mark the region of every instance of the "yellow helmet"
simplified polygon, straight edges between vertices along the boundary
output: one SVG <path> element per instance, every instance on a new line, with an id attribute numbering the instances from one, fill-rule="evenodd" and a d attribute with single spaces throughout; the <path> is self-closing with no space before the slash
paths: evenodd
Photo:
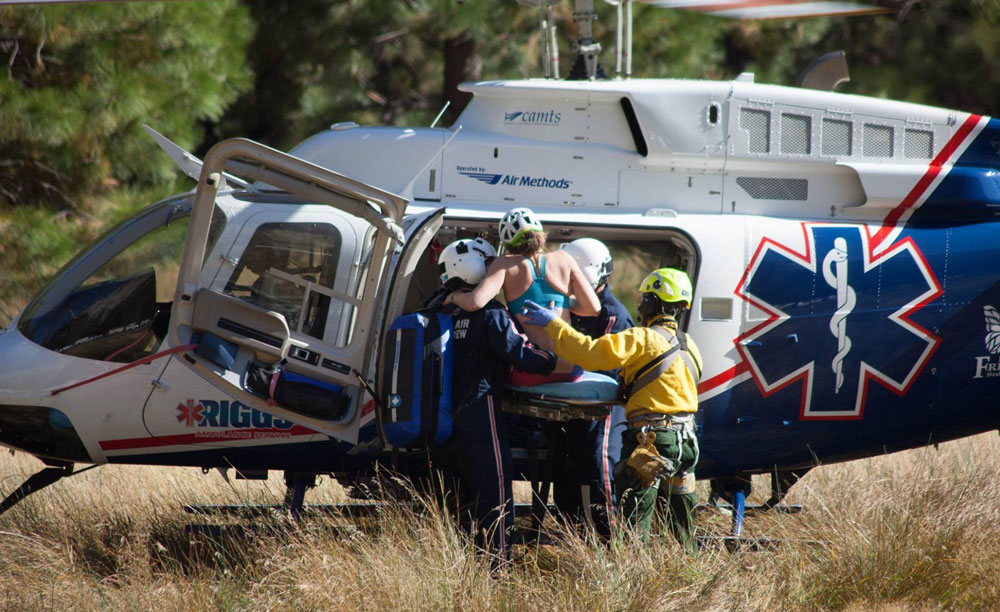
<path id="1" fill-rule="evenodd" d="M 653 294 L 660 300 L 667 303 L 686 302 L 689 308 L 692 298 L 692 287 L 690 279 L 685 272 L 672 268 L 660 268 L 650 273 L 642 282 L 639 289 L 641 294 Z"/>

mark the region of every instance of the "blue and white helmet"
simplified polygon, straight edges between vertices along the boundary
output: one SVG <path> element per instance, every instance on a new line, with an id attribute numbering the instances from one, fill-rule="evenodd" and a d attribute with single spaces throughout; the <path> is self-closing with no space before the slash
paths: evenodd
<path id="1" fill-rule="evenodd" d="M 440 254 L 438 260 L 442 283 L 446 284 L 453 279 L 458 279 L 470 285 L 477 285 L 484 277 L 490 259 L 496 257 L 496 251 L 492 245 L 482 238 L 478 237 L 473 239 L 461 239 L 453 242 L 446 246 Z"/>

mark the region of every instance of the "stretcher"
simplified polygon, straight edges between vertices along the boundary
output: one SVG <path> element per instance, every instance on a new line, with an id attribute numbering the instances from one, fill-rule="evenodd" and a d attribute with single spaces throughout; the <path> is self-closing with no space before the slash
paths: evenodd
<path id="1" fill-rule="evenodd" d="M 585 372 L 581 378 L 572 382 L 556 382 L 533 386 L 505 386 L 505 400 L 503 404 L 503 411 L 512 413 L 531 416 L 554 421 L 565 421 L 576 419 L 598 420 L 607 416 L 613 406 L 623 404 L 617 380 L 597 373 Z"/>

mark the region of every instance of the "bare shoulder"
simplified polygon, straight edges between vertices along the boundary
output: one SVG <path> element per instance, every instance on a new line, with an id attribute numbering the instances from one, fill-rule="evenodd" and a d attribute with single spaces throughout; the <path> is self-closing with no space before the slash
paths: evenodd
<path id="1" fill-rule="evenodd" d="M 546 254 L 550 264 L 555 263 L 561 266 L 573 267 L 577 266 L 575 261 L 565 250 L 556 250 Z"/>
<path id="2" fill-rule="evenodd" d="M 524 256 L 520 255 L 504 254 L 494 260 L 491 264 L 491 269 L 495 266 L 498 268 L 510 270 L 518 267 L 525 263 L 527 260 Z"/>

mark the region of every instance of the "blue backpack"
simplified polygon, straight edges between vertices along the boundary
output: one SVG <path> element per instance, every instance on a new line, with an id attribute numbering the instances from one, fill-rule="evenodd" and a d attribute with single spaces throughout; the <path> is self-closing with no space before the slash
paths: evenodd
<path id="1" fill-rule="evenodd" d="M 383 435 L 387 443 L 394 447 L 436 447 L 450 437 L 452 428 L 453 319 L 450 315 L 437 312 L 418 312 L 400 316 L 394 321 L 386 335 L 380 371 L 381 383 L 380 413 Z"/>

